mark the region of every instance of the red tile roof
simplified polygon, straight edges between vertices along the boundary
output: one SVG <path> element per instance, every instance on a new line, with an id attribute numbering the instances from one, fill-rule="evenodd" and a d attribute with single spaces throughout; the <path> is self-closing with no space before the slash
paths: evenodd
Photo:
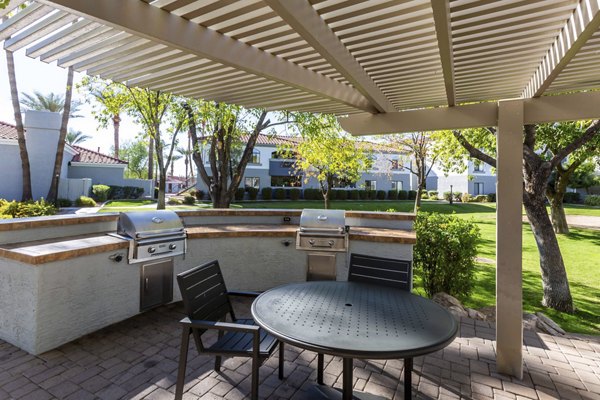
<path id="1" fill-rule="evenodd" d="M 127 162 L 104 154 L 87 149 L 74 145 L 70 147 L 75 149 L 78 153 L 72 160 L 74 162 L 88 163 L 97 164 L 127 164 Z"/>
<path id="2" fill-rule="evenodd" d="M 3 122 L 0 121 L 0 139 L 2 139 L 17 140 L 18 138 L 16 127 L 13 125 Z"/>

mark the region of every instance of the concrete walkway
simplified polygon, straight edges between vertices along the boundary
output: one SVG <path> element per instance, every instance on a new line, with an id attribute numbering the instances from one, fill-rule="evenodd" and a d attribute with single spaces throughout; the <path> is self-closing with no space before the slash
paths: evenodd
<path id="1" fill-rule="evenodd" d="M 181 306 L 177 304 L 156 309 L 98 331 L 37 357 L 28 354 L 0 340 L 0 399 L 26 399 L 30 400 L 63 399 L 73 400 L 102 399 L 107 400 L 122 399 L 173 400 L 179 355 Z M 524 376 L 522 380 L 496 373 L 494 327 L 489 323 L 462 318 L 459 336 L 445 349 L 424 357 L 415 358 L 412 389 L 414 399 L 511 399 L 516 400 L 544 399 L 600 400 L 600 341 L 553 337 L 526 331 L 524 337 Z M 214 357 L 198 356 L 196 349 L 190 349 L 184 399 L 218 399 L 233 400 L 247 398 L 250 390 L 250 360 L 241 358 L 224 359 L 221 374 L 213 371 Z M 316 353 L 286 345 L 285 358 L 285 381 L 277 378 L 277 351 L 260 369 L 260 397 L 267 399 L 311 400 L 306 390 L 316 383 Z M 403 360 L 355 360 L 354 388 L 392 400 L 403 399 Z M 325 384 L 340 388 L 342 381 L 342 359 L 326 355 Z M 247 314 L 247 305 L 235 304 L 241 316 Z"/>

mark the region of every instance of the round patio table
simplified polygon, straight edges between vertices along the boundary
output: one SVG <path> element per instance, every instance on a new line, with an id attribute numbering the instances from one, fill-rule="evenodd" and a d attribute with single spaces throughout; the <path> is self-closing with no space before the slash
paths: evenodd
<path id="1" fill-rule="evenodd" d="M 405 399 L 411 399 L 411 384 L 412 358 L 439 350 L 451 343 L 456 335 L 458 326 L 454 318 L 447 310 L 430 300 L 396 288 L 355 282 L 321 281 L 311 281 L 280 286 L 264 292 L 253 302 L 251 311 L 256 323 L 268 332 L 282 341 L 302 348 L 343 358 L 343 384 L 342 397 L 346 400 L 354 398 L 375 398 L 371 395 L 352 391 L 352 371 L 354 358 L 373 359 L 390 359 L 401 358 L 405 360 L 404 377 Z M 325 397 L 332 396 L 332 390 L 320 387 L 319 392 Z"/>

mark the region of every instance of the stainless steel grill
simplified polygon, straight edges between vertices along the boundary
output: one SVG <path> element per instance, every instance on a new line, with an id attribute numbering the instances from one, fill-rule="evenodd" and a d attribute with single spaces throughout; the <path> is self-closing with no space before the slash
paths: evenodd
<path id="1" fill-rule="evenodd" d="M 336 268 L 336 254 L 339 252 L 345 252 L 348 247 L 348 235 L 345 229 L 345 212 L 342 210 L 328 210 L 306 209 L 301 213 L 300 226 L 297 232 L 296 245 L 296 249 L 307 251 L 307 280 L 335 280 L 337 275 Z"/>
<path id="2" fill-rule="evenodd" d="M 300 222 L 300 226 L 297 232 L 296 248 L 300 250 L 315 250 L 329 252 L 345 252 L 348 246 L 348 236 L 345 230 L 345 212 L 342 210 L 330 210 L 304 209 L 301 215 Z"/>
<path id="3" fill-rule="evenodd" d="M 186 239 L 187 235 L 182 222 L 178 215 L 174 211 L 160 210 L 152 210 L 154 211 L 142 212 L 121 213 L 118 223 L 117 234 L 129 240 L 130 244 L 128 255 L 128 259 L 129 263 L 135 263 L 175 256 L 185 254 L 186 248 Z"/>

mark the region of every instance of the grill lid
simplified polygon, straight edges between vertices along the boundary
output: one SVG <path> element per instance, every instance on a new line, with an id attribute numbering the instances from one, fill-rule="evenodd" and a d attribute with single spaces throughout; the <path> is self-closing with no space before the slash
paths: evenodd
<path id="1" fill-rule="evenodd" d="M 300 231 L 307 232 L 343 231 L 345 223 L 345 210 L 333 210 L 311 209 L 303 209 L 300 220 Z"/>
<path id="2" fill-rule="evenodd" d="M 175 212 L 167 210 L 154 210 L 146 212 L 125 212 L 120 214 L 117 229 L 117 233 L 123 235 L 136 239 L 143 239 L 163 237 L 172 237 L 178 235 L 185 235 L 183 224 L 180 218 Z"/>

